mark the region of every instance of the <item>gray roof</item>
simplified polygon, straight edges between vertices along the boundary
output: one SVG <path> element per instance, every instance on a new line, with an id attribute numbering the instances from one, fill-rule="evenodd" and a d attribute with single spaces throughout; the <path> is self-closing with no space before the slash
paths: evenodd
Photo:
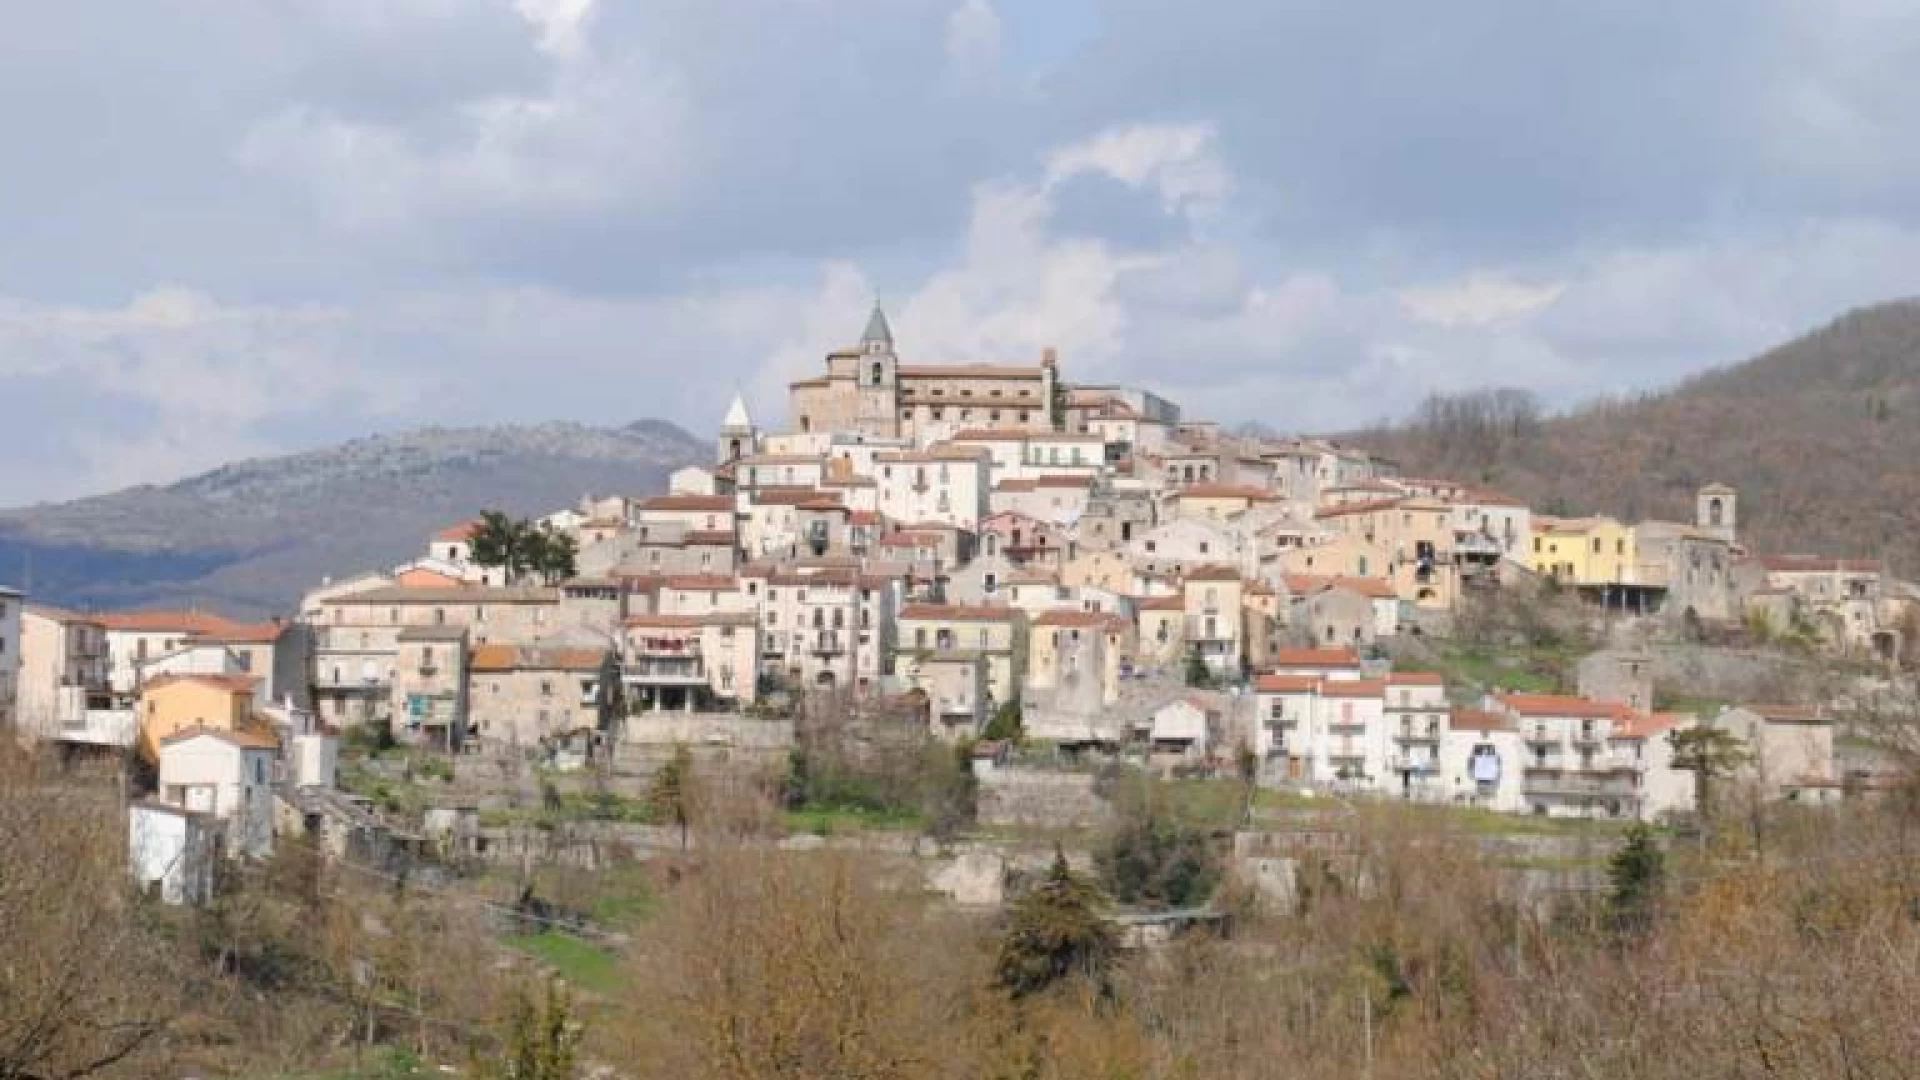
<path id="1" fill-rule="evenodd" d="M 862 344 L 878 342 L 891 346 L 894 342 L 888 321 L 880 305 L 876 301 L 861 339 Z"/>

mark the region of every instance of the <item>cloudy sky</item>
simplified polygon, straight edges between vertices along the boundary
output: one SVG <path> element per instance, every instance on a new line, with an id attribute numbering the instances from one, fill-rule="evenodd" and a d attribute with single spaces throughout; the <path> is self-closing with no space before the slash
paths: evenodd
<path id="1" fill-rule="evenodd" d="M 13 4 L 0 59 L 0 506 L 170 479 L 227 460 L 420 423 L 666 417 L 703 431 L 741 388 L 766 422 L 780 419 L 783 384 L 856 335 L 876 294 L 910 359 L 1021 361 L 1057 345 L 1070 379 L 1142 382 L 1222 419 L 1321 430 L 1399 413 L 1427 390 L 1524 384 L 1557 403 L 1652 385 L 1745 356 L 1857 305 L 1920 291 L 1920 14 L 1909 0 L 1497 0 L 178 0 Z"/>

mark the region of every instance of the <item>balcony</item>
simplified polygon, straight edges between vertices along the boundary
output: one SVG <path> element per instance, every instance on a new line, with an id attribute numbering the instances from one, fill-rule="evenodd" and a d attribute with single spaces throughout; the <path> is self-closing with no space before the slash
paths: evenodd
<path id="1" fill-rule="evenodd" d="M 623 668 L 623 681 L 631 684 L 682 686 L 704 685 L 708 681 L 703 662 L 696 657 L 667 658 L 642 658 L 630 661 Z"/>
<path id="2" fill-rule="evenodd" d="M 128 747 L 134 744 L 139 724 L 133 710 L 88 709 L 84 713 L 64 719 L 55 737 L 59 742 L 99 746 Z"/>
<path id="3" fill-rule="evenodd" d="M 1433 756 L 1397 754 L 1391 756 L 1388 763 L 1389 771 L 1396 772 L 1430 773 L 1437 772 L 1438 768 L 1437 760 Z"/>
<path id="4" fill-rule="evenodd" d="M 1409 743 L 1438 743 L 1440 736 L 1438 726 L 1427 728 L 1402 727 L 1394 736 L 1397 741 Z"/>
<path id="5" fill-rule="evenodd" d="M 1605 741 L 1605 737 L 1599 729 L 1593 728 L 1584 728 L 1573 733 L 1570 740 L 1577 745 L 1599 745 Z"/>
<path id="6" fill-rule="evenodd" d="M 1525 733 L 1522 740 L 1529 746 L 1547 746 L 1552 747 L 1562 745 L 1565 740 L 1557 733 L 1545 728 L 1536 728 Z"/>
<path id="7" fill-rule="evenodd" d="M 809 651 L 815 655 L 830 656 L 843 654 L 847 647 L 847 639 L 837 632 L 822 632 L 814 635 L 809 642 Z"/>
<path id="8" fill-rule="evenodd" d="M 314 677 L 315 689 L 338 693 L 359 692 L 386 692 L 390 682 L 389 676 L 383 672 L 368 673 L 345 670 L 336 673 L 330 670 L 323 670 Z"/>
<path id="9" fill-rule="evenodd" d="M 1363 730 L 1367 724 L 1363 717 L 1337 717 L 1329 720 L 1328 725 L 1329 730 L 1338 731 L 1342 730 L 1353 731 Z"/>

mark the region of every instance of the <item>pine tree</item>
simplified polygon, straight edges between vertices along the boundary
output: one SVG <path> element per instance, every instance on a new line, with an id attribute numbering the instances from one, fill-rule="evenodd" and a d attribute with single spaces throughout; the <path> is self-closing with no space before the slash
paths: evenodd
<path id="1" fill-rule="evenodd" d="M 1608 907 L 1616 933 L 1625 938 L 1639 937 L 1651 927 L 1665 883 L 1665 857 L 1650 829 L 1645 824 L 1635 824 L 1627 832 L 1624 844 L 1609 861 L 1610 891 L 1608 897 Z"/>
<path id="2" fill-rule="evenodd" d="M 1100 897 L 1095 887 L 1071 872 L 1063 853 L 1059 850 L 1045 879 L 1017 901 L 1010 914 L 997 963 L 998 981 L 1017 998 L 1039 993 L 1070 977 L 1084 977 L 1103 989 L 1117 952 L 1117 937 L 1098 912 Z"/>

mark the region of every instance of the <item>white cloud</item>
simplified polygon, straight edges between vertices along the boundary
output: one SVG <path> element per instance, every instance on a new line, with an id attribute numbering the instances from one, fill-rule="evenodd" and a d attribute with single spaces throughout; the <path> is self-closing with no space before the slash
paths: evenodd
<path id="1" fill-rule="evenodd" d="M 1107 176 L 1132 186 L 1156 191 L 1168 211 L 1198 214 L 1217 208 L 1232 190 L 1232 176 L 1214 151 L 1214 130 L 1207 124 L 1135 125 L 1113 129 L 1054 151 L 1048 159 L 1045 188 L 1050 189 L 1076 176 L 1093 173 Z"/>
<path id="2" fill-rule="evenodd" d="M 1417 319 L 1443 326 L 1485 325 L 1530 314 L 1550 305 L 1564 293 L 1566 284 L 1558 282 L 1530 285 L 1498 274 L 1481 272 L 1456 283 L 1407 289 L 1400 293 L 1401 302 Z"/>
<path id="3" fill-rule="evenodd" d="M 595 0 L 515 0 L 514 9 L 537 29 L 539 49 L 557 56 L 574 56 L 585 48 L 587 24 L 595 9 Z"/>

